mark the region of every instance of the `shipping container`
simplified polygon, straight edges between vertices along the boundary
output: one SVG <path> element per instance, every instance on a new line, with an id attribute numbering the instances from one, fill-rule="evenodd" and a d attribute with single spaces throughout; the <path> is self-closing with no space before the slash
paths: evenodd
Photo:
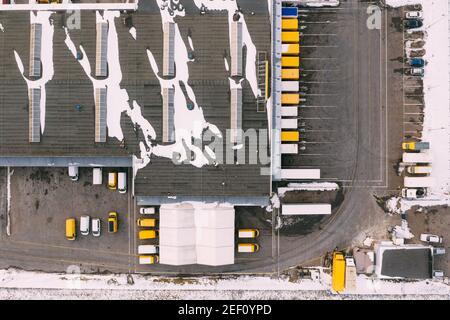
<path id="1" fill-rule="evenodd" d="M 407 188 L 420 188 L 433 187 L 435 184 L 435 179 L 431 177 L 404 177 L 404 186 Z"/>
<path id="2" fill-rule="evenodd" d="M 295 107 L 281 107 L 281 116 L 284 117 L 297 117 L 298 115 L 298 107 L 294 106 Z"/>
<path id="3" fill-rule="evenodd" d="M 292 143 L 290 144 L 281 144 L 281 153 L 284 154 L 298 154 L 298 144 Z"/>
<path id="4" fill-rule="evenodd" d="M 283 44 L 288 43 L 299 43 L 299 39 L 300 35 L 298 31 L 282 31 L 282 42 Z"/>
<path id="5" fill-rule="evenodd" d="M 298 29 L 298 21 L 297 19 L 287 18 L 286 19 L 282 19 L 282 30 L 297 31 Z"/>
<path id="6" fill-rule="evenodd" d="M 299 82 L 297 81 L 282 81 L 282 91 L 285 92 L 299 92 Z"/>
<path id="7" fill-rule="evenodd" d="M 299 94 L 295 93 L 282 93 L 281 101 L 283 105 L 297 105 L 299 104 L 300 100 Z"/>
<path id="8" fill-rule="evenodd" d="M 297 129 L 298 127 L 298 123 L 297 119 L 281 119 L 281 128 L 284 129 Z"/>
<path id="9" fill-rule="evenodd" d="M 432 155 L 426 152 L 421 152 L 419 153 L 403 153 L 402 160 L 403 163 L 431 163 L 432 161 Z"/>
<path id="10" fill-rule="evenodd" d="M 331 204 L 312 204 L 302 203 L 300 204 L 283 204 L 281 209 L 282 213 L 282 215 L 327 215 L 331 214 Z"/>
<path id="11" fill-rule="evenodd" d="M 299 55 L 300 51 L 300 45 L 298 44 L 282 44 L 282 55 Z"/>
<path id="12" fill-rule="evenodd" d="M 281 141 L 286 142 L 298 142 L 299 140 L 299 132 L 297 131 L 282 131 L 281 134 Z"/>
<path id="13" fill-rule="evenodd" d="M 298 11 L 297 7 L 282 7 L 282 18 L 297 18 L 298 16 Z"/>
<path id="14" fill-rule="evenodd" d="M 299 80 L 299 70 L 298 68 L 294 68 L 290 69 L 283 68 L 282 71 L 282 80 Z"/>
<path id="15" fill-rule="evenodd" d="M 281 179 L 284 180 L 295 179 L 293 180 L 300 179 L 320 179 L 320 169 L 281 169 Z"/>
<path id="16" fill-rule="evenodd" d="M 290 57 L 282 56 L 282 67 L 289 67 L 298 68 L 300 65 L 300 61 L 299 57 Z"/>
<path id="17" fill-rule="evenodd" d="M 342 292 L 345 288 L 345 273 L 346 265 L 343 253 L 339 252 L 334 252 L 333 254 L 332 269 L 332 289 L 337 292 Z"/>

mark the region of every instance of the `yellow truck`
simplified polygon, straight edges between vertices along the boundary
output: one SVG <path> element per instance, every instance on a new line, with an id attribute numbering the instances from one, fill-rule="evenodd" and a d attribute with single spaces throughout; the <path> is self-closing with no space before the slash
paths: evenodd
<path id="1" fill-rule="evenodd" d="M 282 31 L 282 43 L 299 43 L 299 38 L 300 36 L 298 31 Z"/>
<path id="2" fill-rule="evenodd" d="M 281 141 L 284 142 L 298 142 L 299 140 L 299 132 L 297 131 L 282 131 L 281 134 Z"/>
<path id="3" fill-rule="evenodd" d="M 282 93 L 281 101 L 282 105 L 298 105 L 300 101 L 300 97 L 298 93 Z"/>
<path id="4" fill-rule="evenodd" d="M 287 67 L 298 68 L 300 65 L 300 61 L 299 57 L 283 56 L 282 57 L 282 66 L 283 68 Z"/>
<path id="5" fill-rule="evenodd" d="M 153 239 L 157 238 L 158 236 L 159 231 L 157 230 L 141 230 L 138 235 L 140 240 Z"/>
<path id="6" fill-rule="evenodd" d="M 296 19 L 286 18 L 288 19 L 282 19 L 282 30 L 293 31 L 297 31 L 298 29 L 298 20 Z"/>
<path id="7" fill-rule="evenodd" d="M 412 141 L 414 142 L 403 142 L 402 145 L 402 149 L 405 150 L 411 150 L 416 151 L 425 150 L 429 149 L 429 142 L 416 142 Z"/>
<path id="8" fill-rule="evenodd" d="M 155 227 L 156 225 L 156 219 L 150 218 L 141 218 L 137 219 L 137 225 L 140 227 Z"/>
<path id="9" fill-rule="evenodd" d="M 298 44 L 282 44 L 282 55 L 299 55 L 300 51 L 300 45 Z"/>
<path id="10" fill-rule="evenodd" d="M 334 253 L 333 251 L 332 270 L 332 289 L 337 292 L 342 292 L 345 288 L 345 280 L 346 264 L 344 254 L 341 252 L 335 251 Z"/>
<path id="11" fill-rule="evenodd" d="M 291 68 L 293 69 L 283 68 L 282 71 L 282 80 L 299 80 L 299 69 Z"/>
<path id="12" fill-rule="evenodd" d="M 69 218 L 67 219 L 66 220 L 66 236 L 67 240 L 71 240 L 72 241 L 76 239 L 76 220 L 73 218 Z"/>

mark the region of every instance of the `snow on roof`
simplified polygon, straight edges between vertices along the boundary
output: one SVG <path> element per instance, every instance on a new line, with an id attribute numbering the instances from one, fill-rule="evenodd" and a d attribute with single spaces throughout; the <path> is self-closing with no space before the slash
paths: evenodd
<path id="1" fill-rule="evenodd" d="M 214 266 L 230 264 L 234 264 L 234 208 L 229 206 L 224 207 L 217 205 L 214 208 L 209 205 L 204 207 L 198 205 L 186 204 L 181 204 L 177 205 L 163 205 L 160 209 L 160 263 L 170 265 L 201 264 Z"/>

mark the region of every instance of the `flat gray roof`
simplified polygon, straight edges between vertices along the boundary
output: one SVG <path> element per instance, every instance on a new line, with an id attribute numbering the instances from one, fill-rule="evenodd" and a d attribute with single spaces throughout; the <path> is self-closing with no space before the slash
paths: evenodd
<path id="1" fill-rule="evenodd" d="M 412 249 L 385 249 L 382 256 L 381 274 L 385 276 L 394 277 L 398 277 L 416 279 L 428 279 L 432 277 L 432 254 L 430 248 L 416 248 Z"/>

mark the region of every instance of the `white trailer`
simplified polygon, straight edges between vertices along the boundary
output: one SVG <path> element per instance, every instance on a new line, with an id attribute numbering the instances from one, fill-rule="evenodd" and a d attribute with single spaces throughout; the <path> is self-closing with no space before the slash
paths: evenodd
<path id="1" fill-rule="evenodd" d="M 303 203 L 301 204 L 283 204 L 281 210 L 282 211 L 282 215 L 327 215 L 331 214 L 331 204 L 309 204 Z"/>
<path id="2" fill-rule="evenodd" d="M 284 180 L 307 179 L 320 179 L 320 169 L 281 169 L 281 179 Z"/>
<path id="3" fill-rule="evenodd" d="M 433 187 L 435 184 L 435 179 L 431 177 L 404 177 L 404 186 L 407 188 L 420 188 Z"/>
<path id="4" fill-rule="evenodd" d="M 299 82 L 297 81 L 282 81 L 282 91 L 285 92 L 299 92 Z"/>
<path id="5" fill-rule="evenodd" d="M 297 117 L 298 115 L 298 108 L 297 106 L 293 107 L 288 107 L 285 106 L 281 107 L 281 116 L 284 117 Z"/>
<path id="6" fill-rule="evenodd" d="M 298 154 L 298 144 L 281 144 L 281 153 L 284 154 Z"/>
<path id="7" fill-rule="evenodd" d="M 413 152 L 408 153 L 404 152 L 406 153 L 403 153 L 402 162 L 405 163 L 431 163 L 432 161 L 432 155 L 426 152 L 422 152 L 412 153 Z"/>
<path id="8" fill-rule="evenodd" d="M 298 123 L 297 119 L 281 119 L 281 128 L 284 129 L 297 129 L 298 127 Z"/>

